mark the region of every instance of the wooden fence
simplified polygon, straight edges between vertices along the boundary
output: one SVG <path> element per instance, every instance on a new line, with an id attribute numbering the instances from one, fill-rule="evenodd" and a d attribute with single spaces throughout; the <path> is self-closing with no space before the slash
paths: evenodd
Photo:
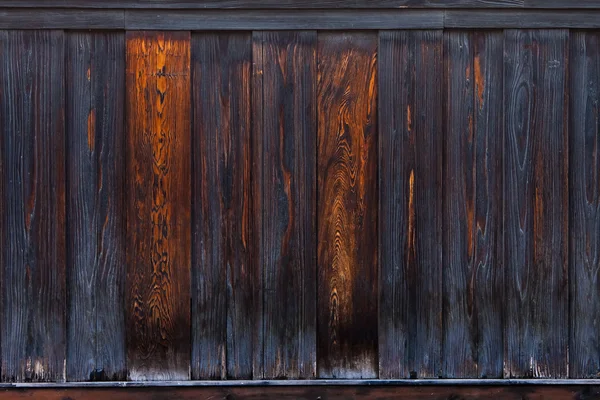
<path id="1" fill-rule="evenodd" d="M 600 373 L 600 124 L 600 30 L 599 10 L 532 10 L 517 0 L 491 3 L 519 7 L 515 9 L 399 9 L 382 0 L 369 9 L 316 11 L 311 0 L 301 10 L 285 10 L 290 0 L 274 11 L 238 9 L 201 9 L 190 1 L 173 2 L 178 8 L 154 11 L 154 2 L 119 2 L 120 11 L 90 0 L 69 9 L 64 1 L 43 2 L 46 9 L 28 9 L 41 2 L 2 1 L 0 14 L 0 88 L 0 373 L 3 382 L 117 380 L 507 378 L 594 378 Z M 581 8 L 598 4 L 580 0 Z"/>

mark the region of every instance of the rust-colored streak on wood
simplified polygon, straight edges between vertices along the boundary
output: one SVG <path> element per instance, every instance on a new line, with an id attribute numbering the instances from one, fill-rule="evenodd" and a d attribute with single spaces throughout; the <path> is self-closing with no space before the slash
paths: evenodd
<path id="1" fill-rule="evenodd" d="M 482 73 L 481 66 L 481 60 L 479 56 L 474 56 L 474 71 L 475 85 L 478 101 L 480 108 L 484 103 L 484 99 L 483 99 L 485 83 L 485 78 Z"/>
<path id="2" fill-rule="evenodd" d="M 96 114 L 95 109 L 91 109 L 88 115 L 87 124 L 87 137 L 88 147 L 91 153 L 94 151 L 95 134 L 96 120 Z"/>
<path id="3" fill-rule="evenodd" d="M 190 211 L 191 205 L 190 102 L 190 32 L 127 32 L 127 91 L 128 95 L 127 166 L 127 204 L 128 316 L 127 345 L 129 377 L 133 380 L 154 380 L 189 379 L 190 361 L 190 272 L 191 248 Z"/>
<path id="4" fill-rule="evenodd" d="M 318 44 L 318 176 L 318 270 L 319 274 L 318 301 L 318 377 L 351 377 L 372 378 L 377 376 L 377 206 L 376 73 L 376 58 L 377 36 L 373 34 L 353 33 L 349 34 L 320 34 Z"/>

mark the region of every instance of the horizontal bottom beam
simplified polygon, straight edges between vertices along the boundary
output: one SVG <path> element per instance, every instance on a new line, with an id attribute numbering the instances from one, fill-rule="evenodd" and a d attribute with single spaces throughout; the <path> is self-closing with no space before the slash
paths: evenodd
<path id="1" fill-rule="evenodd" d="M 372 386 L 356 385 L 334 386 L 330 385 L 312 386 L 293 386 L 269 385 L 267 386 L 212 386 L 180 387 L 128 387 L 114 388 L 103 387 L 38 388 L 4 389 L 0 390 L 0 399 L 14 399 L 77 400 L 108 399 L 112 400 L 139 399 L 167 400 L 218 399 L 296 399 L 325 400 L 338 399 L 486 399 L 581 399 L 600 398 L 600 387 L 587 385 L 511 385 L 489 386 L 450 385 L 418 386 Z"/>

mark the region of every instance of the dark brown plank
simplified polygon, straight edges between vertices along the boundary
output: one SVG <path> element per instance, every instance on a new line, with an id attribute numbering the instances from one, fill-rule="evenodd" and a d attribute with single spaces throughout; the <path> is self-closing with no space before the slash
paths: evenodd
<path id="1" fill-rule="evenodd" d="M 255 216 L 262 220 L 258 263 L 262 266 L 264 311 L 263 332 L 264 347 L 262 374 L 264 378 L 311 378 L 316 376 L 316 142 L 316 56 L 317 32 L 265 32 L 262 36 L 262 45 L 255 48 L 263 53 L 255 65 L 262 75 L 262 87 L 253 88 L 263 92 L 262 115 L 254 115 L 262 120 L 262 131 L 255 131 L 252 135 L 261 137 L 259 153 L 254 161 L 259 164 L 262 186 L 261 212 Z"/>
<path id="2" fill-rule="evenodd" d="M 251 223 L 251 138 L 250 79 L 252 56 L 251 35 L 245 33 L 206 34 L 192 35 L 192 85 L 194 110 L 193 119 L 193 196 L 194 220 L 192 316 L 192 379 L 252 378 L 252 335 L 248 327 L 253 325 L 253 292 L 255 284 L 253 279 Z"/>
<path id="3" fill-rule="evenodd" d="M 109 398 L 113 400 L 126 400 L 137 399 L 170 400 L 175 398 L 180 400 L 225 399 L 251 399 L 255 400 L 269 398 L 277 399 L 328 400 L 364 399 L 375 400 L 402 399 L 410 400 L 432 399 L 461 399 L 470 400 L 483 399 L 506 400 L 524 399 L 541 400 L 594 399 L 600 397 L 600 387 L 596 386 L 557 385 L 545 386 L 520 386 L 514 385 L 500 386 L 374 386 L 315 386 L 297 387 L 275 386 L 253 387 L 200 387 L 184 388 L 180 387 L 152 388 L 129 388 L 91 389 L 87 388 L 59 389 L 46 388 L 42 389 L 31 389 L 7 390 L 0 392 L 0 396 L 5 400 L 27 399 L 62 400 L 67 398 L 74 400 L 93 400 L 101 398 Z"/>
<path id="4" fill-rule="evenodd" d="M 381 378 L 438 377 L 441 368 L 442 316 L 442 262 L 442 194 L 440 185 L 442 176 L 442 31 L 381 31 L 380 36 L 379 87 L 380 140 L 379 155 L 380 239 L 381 275 L 379 295 L 379 367 Z"/>
<path id="5" fill-rule="evenodd" d="M 432 28 L 442 28 L 444 20 L 444 10 L 418 10 L 401 8 L 393 10 L 347 10 L 343 9 L 325 10 L 168 10 L 161 11 L 147 10 L 126 10 L 126 29 L 195 30 L 288 30 L 293 29 L 307 30 L 311 29 L 330 30 L 389 29 Z"/>
<path id="6" fill-rule="evenodd" d="M 317 95 L 318 125 L 318 153 L 317 157 L 318 179 L 318 258 L 317 365 L 319 378 L 371 378 L 377 376 L 377 290 L 378 286 L 377 235 L 377 98 L 376 63 L 377 37 L 375 33 L 321 33 L 318 39 L 318 72 Z"/>
<path id="7" fill-rule="evenodd" d="M 570 179 L 570 263 L 571 269 L 569 278 L 571 303 L 570 320 L 569 357 L 569 375 L 573 378 L 587 378 L 598 377 L 600 373 L 600 346 L 597 322 L 600 318 L 600 291 L 598 271 L 600 264 L 600 184 L 599 176 L 600 164 L 597 151 L 600 139 L 599 132 L 600 70 L 600 35 L 596 33 L 579 31 L 571 33 L 570 48 Z"/>
<path id="8" fill-rule="evenodd" d="M 503 374 L 503 339 L 504 279 L 503 259 L 504 255 L 504 230 L 502 209 L 503 183 L 503 145 L 504 141 L 503 92 L 503 63 L 504 39 L 501 31 L 482 31 L 473 33 L 474 115 L 474 178 L 475 182 L 474 195 L 474 216 L 472 229 L 474 233 L 474 248 L 472 264 L 475 268 L 473 278 L 476 289 L 474 297 L 477 326 L 477 378 L 501 378 Z"/>
<path id="9" fill-rule="evenodd" d="M 134 380 L 157 380 L 190 379 L 190 347 L 191 213 L 191 209 L 190 60 L 190 32 L 167 33 L 161 32 L 128 32 L 126 49 L 127 71 L 127 157 L 126 182 L 127 238 L 127 360 L 129 379 Z"/>
<path id="10" fill-rule="evenodd" d="M 65 377 L 66 304 L 65 289 L 66 246 L 65 241 L 65 179 L 64 88 L 63 80 L 64 62 L 63 33 L 58 31 L 0 31 L 0 42 L 3 49 L 0 73 L 0 110 L 4 123 L 2 127 L 2 165 L 3 183 L 1 205 L 5 243 L 2 247 L 3 257 L 3 309 L 0 333 L 1 339 L 2 381 L 63 381 Z"/>
<path id="11" fill-rule="evenodd" d="M 505 34 L 505 121 L 506 125 L 504 206 L 506 227 L 505 234 L 505 377 L 538 377 L 558 378 L 567 376 L 568 314 L 568 237 L 568 157 L 566 75 L 568 31 L 562 30 L 507 30 Z"/>
<path id="12" fill-rule="evenodd" d="M 124 248 L 123 175 L 124 95 L 125 46 L 123 33 L 69 33 L 67 44 L 66 114 L 67 126 L 67 191 L 68 233 L 69 319 L 67 335 L 67 379 L 79 381 L 104 379 L 125 380 L 125 329 L 124 302 L 125 255 Z"/>
<path id="13" fill-rule="evenodd" d="M 502 377 L 502 314 L 503 274 L 498 260 L 502 253 L 502 232 L 498 227 L 501 210 L 502 99 L 502 36 L 498 33 L 470 33 L 466 31 L 450 31 L 445 34 L 446 72 L 444 154 L 443 180 L 444 184 L 443 275 L 443 326 L 442 377 L 449 378 Z"/>
<path id="14" fill-rule="evenodd" d="M 409 7 L 413 8 L 446 7 L 481 7 L 485 8 L 510 7 L 522 7 L 525 0 L 263 0 L 259 2 L 252 0 L 122 0 L 4 0 L 1 5 L 5 7 L 49 7 L 72 8 L 117 8 L 175 9 L 179 8 L 188 9 L 227 9 L 231 8 L 252 9 L 286 8 L 286 9 L 319 8 L 392 8 Z M 578 5 L 597 2 L 597 0 L 570 0 L 574 7 Z M 550 0 L 556 4 L 567 3 L 569 0 Z"/>
<path id="15" fill-rule="evenodd" d="M 442 378 L 464 378 L 477 376 L 477 320 L 474 314 L 475 304 L 474 293 L 479 287 L 475 287 L 473 278 L 477 267 L 473 264 L 475 252 L 475 190 L 477 182 L 474 174 L 477 169 L 474 131 L 473 50 L 472 35 L 467 31 L 447 31 L 444 35 L 444 56 L 445 62 L 444 125 L 443 199 L 443 252 L 442 257 L 444 261 L 443 276 L 443 317 Z"/>

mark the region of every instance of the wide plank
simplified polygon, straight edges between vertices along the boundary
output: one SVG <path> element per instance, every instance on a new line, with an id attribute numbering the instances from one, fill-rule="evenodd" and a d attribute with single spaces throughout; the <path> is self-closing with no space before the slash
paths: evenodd
<path id="1" fill-rule="evenodd" d="M 251 110 L 250 106 L 252 49 L 251 35 L 247 33 L 201 33 L 192 35 L 193 151 L 193 236 L 192 349 L 192 379 L 248 379 L 252 377 L 252 363 L 253 339 L 251 327 L 254 323 L 253 292 L 256 284 L 253 273 L 252 211 L 251 206 Z"/>
<path id="2" fill-rule="evenodd" d="M 384 378 L 425 378 L 438 377 L 441 369 L 442 323 L 442 195 L 441 187 L 442 171 L 442 88 L 443 68 L 441 31 L 381 31 L 379 35 L 380 58 L 379 63 L 379 128 L 380 134 L 379 157 L 379 224 L 381 274 L 379 294 L 379 377 Z"/>
<path id="3" fill-rule="evenodd" d="M 64 50 L 63 33 L 59 31 L 0 31 L 0 46 L 2 53 L 0 64 L 0 115 L 2 135 L 0 157 L 2 161 L 2 195 L 0 206 L 3 232 L 2 297 L 3 308 L 0 329 L 2 381 L 65 381 L 66 299 L 65 189 L 64 76 Z"/>
<path id="4" fill-rule="evenodd" d="M 320 33 L 318 39 L 317 107 L 318 125 L 317 169 L 318 247 L 317 367 L 319 378 L 372 378 L 377 376 L 377 350 L 378 268 L 377 251 L 378 241 L 377 218 L 377 143 L 377 35 L 373 33 Z"/>
<path id="5" fill-rule="evenodd" d="M 102 380 L 125 380 L 125 324 L 124 299 L 125 265 L 123 196 L 124 130 L 125 41 L 123 33 L 71 33 L 67 36 L 66 95 L 67 143 L 67 196 L 68 230 L 69 311 L 67 357 L 67 379 L 71 381 Z"/>
<path id="6" fill-rule="evenodd" d="M 571 33 L 570 42 L 570 173 L 570 264 L 571 268 L 569 282 L 571 303 L 570 314 L 569 357 L 569 378 L 598 378 L 600 374 L 600 343 L 597 322 L 600 318 L 600 291 L 598 270 L 600 266 L 600 162 L 597 152 L 600 141 L 599 123 L 600 81 L 600 37 L 599 33 L 578 31 Z"/>
<path id="7" fill-rule="evenodd" d="M 502 36 L 494 32 L 449 31 L 445 35 L 446 88 L 445 93 L 443 192 L 444 203 L 443 256 L 443 325 L 442 378 L 473 378 L 478 377 L 497 378 L 502 376 L 502 306 L 503 286 L 501 265 L 498 261 L 502 254 L 502 231 L 498 229 L 501 214 L 502 150 L 502 63 L 503 59 Z"/>
<path id="8" fill-rule="evenodd" d="M 126 338 L 128 378 L 132 380 L 185 380 L 190 378 L 191 330 L 191 157 L 190 32 L 131 32 L 127 33 L 126 51 L 127 115 L 126 147 L 127 151 L 126 171 L 127 252 L 127 333 Z"/>
<path id="9" fill-rule="evenodd" d="M 568 32 L 564 30 L 506 30 L 505 35 L 504 99 L 505 109 L 505 188 L 504 192 L 505 232 L 505 377 L 563 378 L 567 376 L 568 312 L 569 287 L 568 282 L 568 193 L 567 78 L 567 44 Z"/>
<path id="10" fill-rule="evenodd" d="M 262 184 L 260 208 L 255 217 L 261 220 L 261 238 L 258 261 L 262 269 L 263 317 L 263 364 L 260 376 L 264 378 L 314 378 L 316 374 L 316 249 L 316 143 L 317 139 L 316 104 L 316 58 L 317 34 L 313 31 L 288 32 L 264 32 L 255 50 L 263 52 L 255 65 L 262 75 L 262 85 L 252 88 L 262 92 L 263 100 L 262 115 L 254 115 L 254 118 L 262 118 L 262 130 L 253 132 L 253 136 L 261 136 L 256 162 Z"/>

